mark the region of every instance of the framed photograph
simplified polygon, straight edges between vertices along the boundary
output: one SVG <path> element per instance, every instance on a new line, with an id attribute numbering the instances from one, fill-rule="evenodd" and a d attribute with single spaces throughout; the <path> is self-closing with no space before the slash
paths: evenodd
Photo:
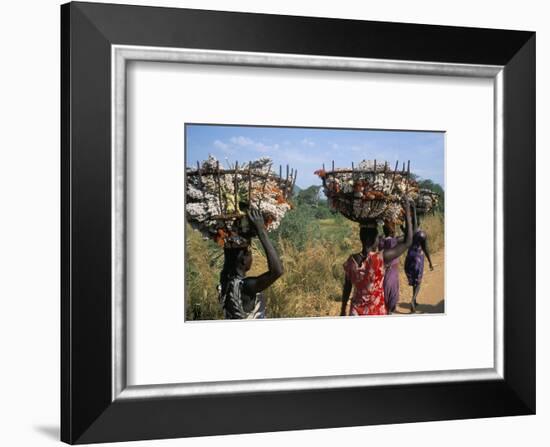
<path id="1" fill-rule="evenodd" d="M 61 438 L 72 444 L 531 414 L 535 413 L 535 33 L 530 32 L 86 3 L 77 2 L 61 6 L 62 96 L 61 197 L 62 201 Z"/>

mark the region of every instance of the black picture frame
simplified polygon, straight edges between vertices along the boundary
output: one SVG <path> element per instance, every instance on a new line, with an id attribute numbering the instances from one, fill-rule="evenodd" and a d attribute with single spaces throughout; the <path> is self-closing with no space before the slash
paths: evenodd
<path id="1" fill-rule="evenodd" d="M 535 404 L 535 33 L 531 32 L 240 13 L 73 2 L 61 6 L 61 406 L 61 440 L 71 444 L 225 434 L 534 414 Z M 504 305 L 504 377 L 500 380 L 474 381 L 253 393 L 123 400 L 112 399 L 111 246 L 111 48 L 111 44 L 173 47 L 450 63 L 503 65 L 504 127 L 503 131 Z"/>

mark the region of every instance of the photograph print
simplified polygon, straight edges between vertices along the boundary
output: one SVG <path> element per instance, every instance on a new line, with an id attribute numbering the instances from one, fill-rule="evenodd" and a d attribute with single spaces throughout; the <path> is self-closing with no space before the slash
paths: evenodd
<path id="1" fill-rule="evenodd" d="M 445 133 L 440 131 L 413 131 L 199 124 L 185 124 L 185 214 L 185 320 L 250 320 L 270 318 L 341 317 L 437 314 L 445 313 Z"/>

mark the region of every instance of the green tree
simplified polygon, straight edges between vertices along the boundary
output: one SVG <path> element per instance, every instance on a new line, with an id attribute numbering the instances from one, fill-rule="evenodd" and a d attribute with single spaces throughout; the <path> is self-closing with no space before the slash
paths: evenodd
<path id="1" fill-rule="evenodd" d="M 294 200 L 298 204 L 302 205 L 317 206 L 319 203 L 319 193 L 321 186 L 316 185 L 312 185 L 305 189 L 300 190 L 295 196 Z"/>

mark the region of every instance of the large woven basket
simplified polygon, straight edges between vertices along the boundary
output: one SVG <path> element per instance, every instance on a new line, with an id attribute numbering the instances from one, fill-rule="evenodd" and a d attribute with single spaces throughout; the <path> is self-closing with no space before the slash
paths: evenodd
<path id="1" fill-rule="evenodd" d="M 227 247 L 247 245 L 255 233 L 247 217 L 247 210 L 259 210 L 264 219 L 265 227 L 269 231 L 277 227 L 287 211 L 291 208 L 290 201 L 298 172 L 286 166 L 286 177 L 282 178 L 282 167 L 279 168 L 279 176 L 272 172 L 271 165 L 256 166 L 251 162 L 239 166 L 238 161 L 229 169 L 223 169 L 218 160 L 214 164 L 211 160 L 202 164 L 197 163 L 196 169 L 188 169 L 186 173 L 186 217 L 192 227 L 201 231 L 204 236 L 213 239 L 221 246 Z"/>
<path id="2" fill-rule="evenodd" d="M 331 209 L 340 213 L 347 218 L 355 222 L 366 223 L 380 220 L 401 223 L 403 219 L 402 201 L 406 197 L 415 200 L 418 194 L 418 186 L 411 176 L 410 169 L 410 162 L 404 163 L 400 170 L 398 161 L 392 170 L 387 162 L 377 163 L 377 161 L 363 160 L 357 167 L 352 163 L 351 169 L 347 168 L 335 168 L 332 161 L 332 169 L 328 171 L 324 168 L 315 172 L 322 178 L 324 191 Z"/>

